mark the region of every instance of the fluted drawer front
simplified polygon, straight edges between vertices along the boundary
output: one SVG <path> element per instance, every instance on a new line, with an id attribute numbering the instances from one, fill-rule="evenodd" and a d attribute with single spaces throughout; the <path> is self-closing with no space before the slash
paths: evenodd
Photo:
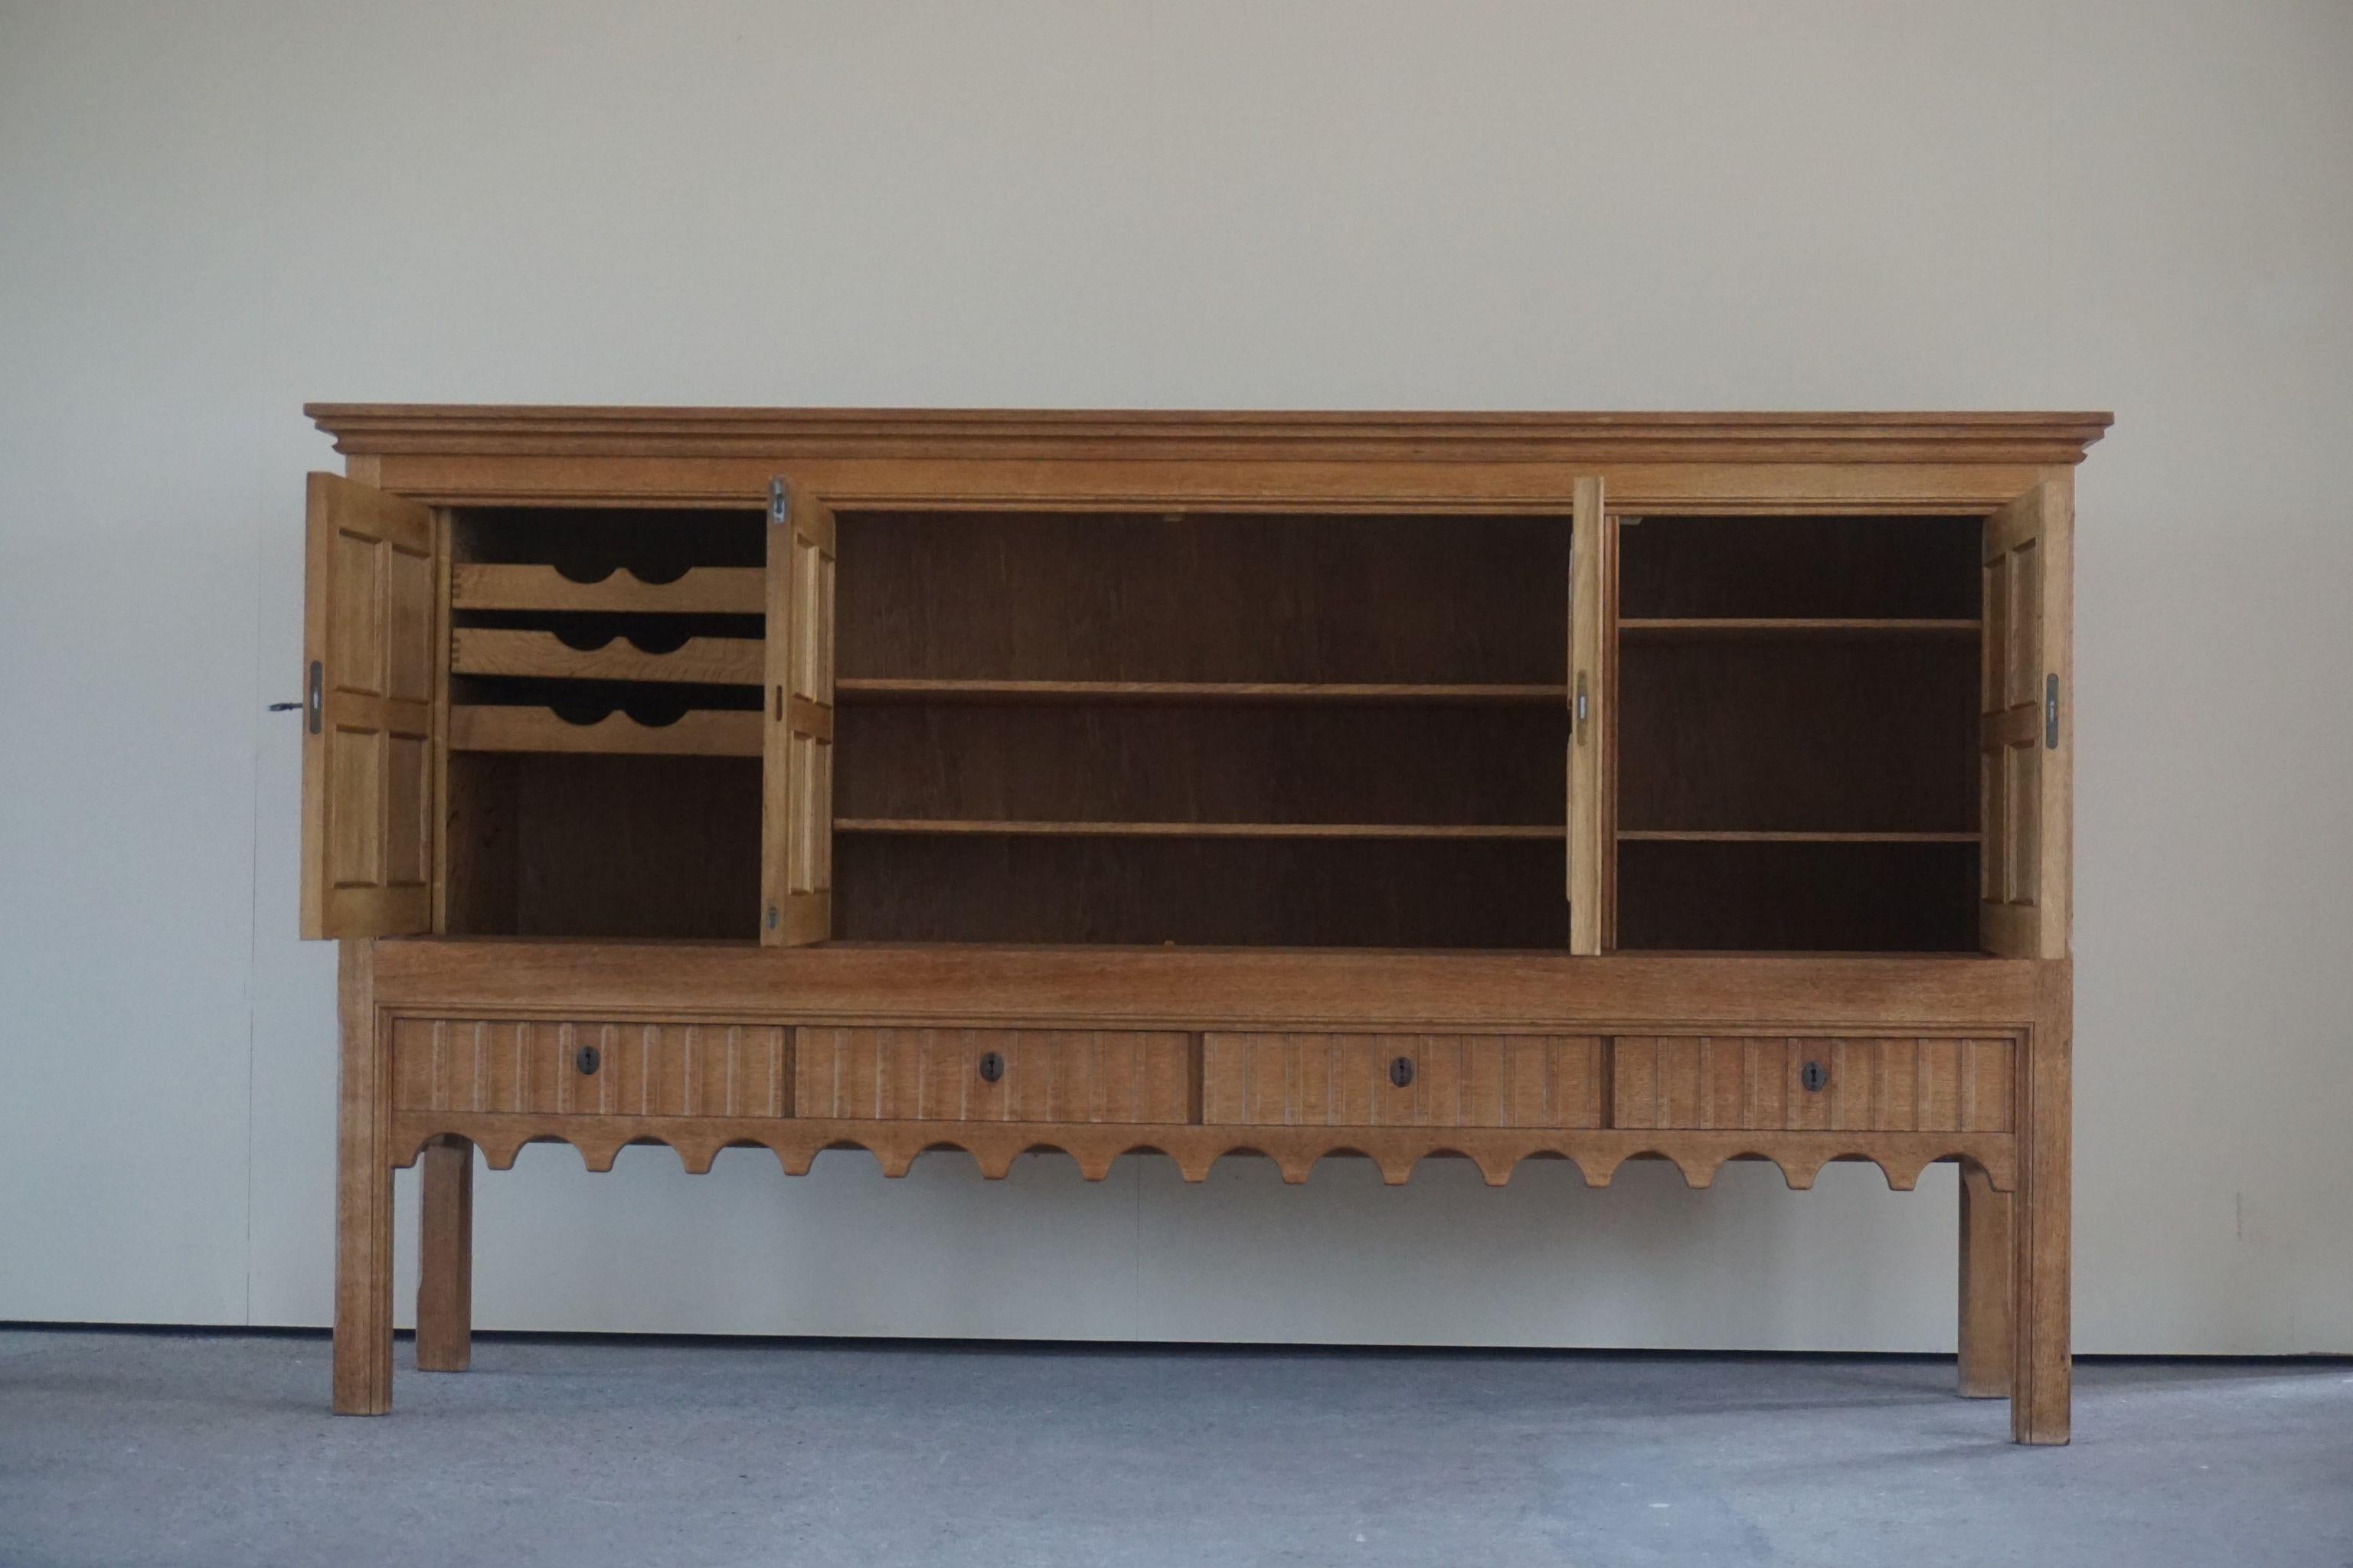
<path id="1" fill-rule="evenodd" d="M 394 1023 L 392 1045 L 395 1105 L 404 1110 L 748 1117 L 790 1115 L 789 1031 L 778 1026 L 539 1020 L 403 1018 Z"/>
<path id="2" fill-rule="evenodd" d="M 797 1098 L 801 1116 L 845 1119 L 1107 1123 L 1182 1123 L 1190 1121 L 1191 1038 L 1186 1032 L 862 1026 L 800 1028 L 797 1037 Z"/>
<path id="3" fill-rule="evenodd" d="M 1205 1123 L 1301 1126 L 1441 1126 L 1520 1128 L 1582 1128 L 1600 1126 L 1599 1040 L 1595 1037 L 1540 1035 L 1211 1033 L 1204 1036 L 1202 1106 Z"/>
<path id="4" fill-rule="evenodd" d="M 2007 1038 L 1819 1038 L 1767 1037 L 1629 1037 L 1614 1041 L 1612 1124 L 1621 1128 L 1783 1131 L 2010 1131 L 2014 1043 Z"/>

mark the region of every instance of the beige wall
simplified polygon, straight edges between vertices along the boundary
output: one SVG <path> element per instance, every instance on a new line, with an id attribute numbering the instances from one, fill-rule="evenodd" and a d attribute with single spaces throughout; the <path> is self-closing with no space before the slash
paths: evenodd
<path id="1" fill-rule="evenodd" d="M 297 731 L 259 709 L 297 687 L 300 472 L 332 459 L 297 413 L 304 398 L 740 403 L 1605 408 L 2116 408 L 2080 488 L 2078 1342 L 2085 1351 L 2353 1352 L 2353 712 L 2346 461 L 2353 424 L 2353 12 L 2343 5 L 1293 3 L 151 5 L 0 3 L 0 1318 L 320 1323 L 329 1300 L 332 954 L 293 942 Z M 653 1149 L 592 1180 L 567 1149 L 540 1149 L 481 1187 L 480 1317 L 486 1325 L 721 1331 L 1948 1348 L 1954 1197 L 1948 1171 L 1892 1196 L 1871 1168 L 1835 1167 L 1809 1197 L 1749 1167 L 1695 1194 L 1662 1166 L 1588 1194 L 1567 1167 L 1530 1168 L 1501 1194 L 1443 1166 L 1400 1192 L 1344 1164 L 1292 1191 L 1250 1162 L 1187 1189 L 1161 1162 L 1128 1161 L 1098 1187 L 1047 1159 L 993 1186 L 948 1156 L 892 1184 L 852 1153 L 793 1184 L 745 1152 L 692 1182 Z"/>

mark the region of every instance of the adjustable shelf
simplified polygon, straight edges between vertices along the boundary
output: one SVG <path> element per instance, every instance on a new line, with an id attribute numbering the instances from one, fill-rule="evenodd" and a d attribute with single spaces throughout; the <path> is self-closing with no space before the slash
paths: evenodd
<path id="1" fill-rule="evenodd" d="M 1412 705 L 1430 704 L 1562 706 L 1567 700 L 1566 684 L 1127 681 L 842 677 L 836 680 L 837 700 L 844 703 L 1286 704 L 1345 703 Z"/>
<path id="2" fill-rule="evenodd" d="M 451 671 L 459 675 L 526 677 L 720 685 L 759 685 L 765 678 L 765 646 L 758 638 L 690 637 L 672 652 L 648 653 L 621 637 L 593 649 L 573 648 L 554 632 L 460 626 L 452 632 Z"/>
<path id="3" fill-rule="evenodd" d="M 838 834 L 1081 837 L 1440 840 L 1561 840 L 1566 833 L 1563 825 L 1459 825 L 1306 823 L 1085 821 L 1035 821 L 981 819 L 835 817 L 832 826 Z"/>
<path id="4" fill-rule="evenodd" d="M 1637 637 L 1890 637 L 1949 636 L 1972 637 L 1980 632 L 1982 623 L 1975 618 L 1913 617 L 1621 617 L 1617 624 L 1620 634 Z"/>
<path id="5" fill-rule="evenodd" d="M 758 615 L 765 613 L 765 570 L 755 567 L 702 567 L 691 569 L 668 582 L 648 582 L 623 567 L 595 582 L 576 582 L 550 564 L 459 563 L 451 571 L 451 607 L 456 610 Z"/>
<path id="6" fill-rule="evenodd" d="M 593 723 L 573 723 L 547 708 L 502 705 L 453 704 L 449 711 L 449 748 L 455 752 L 499 753 L 550 752 L 580 754 L 758 757 L 763 748 L 761 716 L 756 710 L 691 710 L 669 724 L 650 725 L 617 711 Z"/>
<path id="7" fill-rule="evenodd" d="M 1639 830 L 1621 830 L 1615 836 L 1621 842 L 1839 844 L 1976 844 L 1981 836 L 1975 832 L 1849 831 Z"/>

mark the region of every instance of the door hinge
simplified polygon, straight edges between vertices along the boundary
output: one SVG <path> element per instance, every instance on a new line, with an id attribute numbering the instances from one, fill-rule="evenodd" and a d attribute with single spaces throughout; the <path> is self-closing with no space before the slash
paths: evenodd
<path id="1" fill-rule="evenodd" d="M 780 922 L 780 916 L 778 907 L 773 902 L 767 905 L 765 910 L 765 928 L 772 931 L 778 929 Z"/>
<path id="2" fill-rule="evenodd" d="M 1585 742 L 1589 708 L 1589 700 L 1587 674 L 1581 671 L 1577 675 L 1574 701 L 1573 719 L 1576 739 L 1580 745 Z"/>
<path id="3" fill-rule="evenodd" d="M 2055 750 L 2058 744 L 2059 733 L 2059 677 L 2054 673 L 2046 674 L 2044 700 L 2044 744 L 2047 750 Z"/>
<path id="4" fill-rule="evenodd" d="M 305 703 L 307 730 L 312 734 L 320 734 L 322 729 L 323 687 L 322 661 L 313 659 L 309 666 Z"/>
<path id="5" fill-rule="evenodd" d="M 770 479 L 768 496 L 768 517 L 771 526 L 782 526 L 787 521 L 789 503 L 786 483 L 783 476 L 775 476 Z"/>

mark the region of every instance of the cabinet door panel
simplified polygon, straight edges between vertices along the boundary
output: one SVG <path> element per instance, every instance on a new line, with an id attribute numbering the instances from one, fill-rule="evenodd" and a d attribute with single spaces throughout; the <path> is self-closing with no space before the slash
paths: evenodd
<path id="1" fill-rule="evenodd" d="M 767 568 L 765 800 L 764 817 L 764 943 L 797 946 L 825 941 L 831 935 L 832 750 L 834 731 L 834 618 L 836 526 L 832 512 L 801 486 L 786 484 L 772 503 Z"/>
<path id="2" fill-rule="evenodd" d="M 1607 926 L 1607 892 L 1614 854 L 1614 836 L 1605 792 L 1611 787 L 1615 771 L 1610 752 L 1613 730 L 1605 709 L 1614 687 L 1609 664 L 1614 639 L 1610 603 L 1617 565 L 1601 479 L 1590 478 L 1575 481 L 1569 603 L 1568 699 L 1571 721 L 1567 763 L 1567 894 L 1570 903 L 1570 952 L 1585 955 L 1601 952 Z"/>
<path id="3" fill-rule="evenodd" d="M 430 930 L 435 821 L 431 736 L 437 534 L 430 509 L 332 474 L 309 475 L 306 553 L 301 934 L 306 938 L 354 938 L 418 933 Z"/>
<path id="4" fill-rule="evenodd" d="M 2046 480 L 1989 517 L 1985 525 L 1982 584 L 1982 668 L 1980 735 L 1981 867 L 1980 933 L 1986 950 L 2003 956 L 2060 958 L 2068 953 L 2071 742 L 2070 656 L 2072 507 L 2066 485 Z"/>

